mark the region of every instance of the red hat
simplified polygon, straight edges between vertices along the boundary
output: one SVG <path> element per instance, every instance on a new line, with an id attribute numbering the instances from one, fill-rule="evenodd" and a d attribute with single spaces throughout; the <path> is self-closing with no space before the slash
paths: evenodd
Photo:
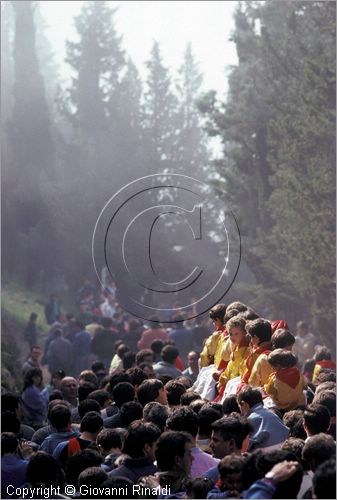
<path id="1" fill-rule="evenodd" d="M 272 333 L 274 333 L 277 329 L 281 328 L 284 329 L 289 330 L 289 327 L 286 321 L 282 320 L 275 320 L 271 322 L 272 329 Z"/>

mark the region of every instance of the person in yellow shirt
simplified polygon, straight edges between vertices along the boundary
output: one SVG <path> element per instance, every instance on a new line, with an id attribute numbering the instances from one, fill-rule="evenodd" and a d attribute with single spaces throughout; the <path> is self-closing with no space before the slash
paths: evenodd
<path id="1" fill-rule="evenodd" d="M 226 304 L 219 304 L 212 308 L 209 312 L 210 319 L 212 320 L 215 330 L 212 334 L 206 341 L 203 349 L 200 355 L 200 367 L 202 368 L 210 365 L 214 363 L 216 368 L 220 365 L 221 359 L 221 355 L 223 338 L 228 335 L 227 334 L 224 322 L 224 318 L 226 313 Z"/>
<path id="2" fill-rule="evenodd" d="M 262 318 L 247 322 L 246 331 L 250 339 L 250 352 L 246 359 L 246 368 L 242 378 L 242 382 L 256 387 L 263 387 L 267 382 L 269 377 L 273 370 L 267 359 L 268 355 L 271 351 L 271 341 L 272 331 L 271 322 Z"/>
<path id="3" fill-rule="evenodd" d="M 226 328 L 229 334 L 230 340 L 233 346 L 233 351 L 231 355 L 231 358 L 225 370 L 221 374 L 219 378 L 219 393 L 223 391 L 222 387 L 225 387 L 228 381 L 229 380 L 239 376 L 242 377 L 246 368 L 245 361 L 249 353 L 249 339 L 246 333 L 246 322 L 241 316 L 235 316 L 226 323 Z"/>
<path id="4" fill-rule="evenodd" d="M 314 356 L 315 365 L 312 378 L 312 381 L 314 384 L 319 373 L 322 368 L 327 368 L 335 372 L 336 370 L 336 363 L 332 359 L 331 353 L 324 345 L 316 350 L 316 352 Z"/>
<path id="5" fill-rule="evenodd" d="M 268 354 L 268 361 L 272 367 L 273 371 L 264 387 L 265 393 L 269 395 L 276 407 L 281 410 L 288 411 L 305 404 L 305 398 L 303 392 L 307 385 L 307 381 L 296 366 L 297 362 L 296 356 L 289 351 L 282 349 L 277 349 Z"/>

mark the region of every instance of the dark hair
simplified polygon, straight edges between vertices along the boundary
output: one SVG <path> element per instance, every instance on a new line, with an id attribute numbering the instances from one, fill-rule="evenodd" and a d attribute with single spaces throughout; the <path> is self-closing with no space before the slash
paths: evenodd
<path id="1" fill-rule="evenodd" d="M 91 412 L 86 413 L 82 419 L 80 425 L 80 431 L 83 432 L 88 432 L 93 434 L 101 430 L 103 426 L 103 420 L 100 414 L 94 411 L 89 411 Z"/>
<path id="2" fill-rule="evenodd" d="M 111 476 L 101 484 L 101 487 L 103 494 L 101 494 L 100 498 L 115 499 L 119 500 L 123 498 L 128 499 L 139 499 L 139 494 L 133 489 L 134 482 L 129 479 L 125 477 L 119 476 Z"/>
<path id="3" fill-rule="evenodd" d="M 155 377 L 157 378 L 156 379 L 162 382 L 164 386 L 171 380 L 173 380 L 173 377 L 169 375 L 159 375 Z"/>
<path id="4" fill-rule="evenodd" d="M 8 453 L 14 454 L 18 447 L 19 443 L 19 441 L 17 435 L 12 432 L 2 432 L 1 435 L 1 456 Z"/>
<path id="5" fill-rule="evenodd" d="M 192 391 L 185 391 L 181 396 L 180 400 L 180 404 L 184 406 L 189 406 L 192 401 L 199 400 L 200 398 L 200 397 L 199 393 Z"/>
<path id="6" fill-rule="evenodd" d="M 148 379 L 143 381 L 137 389 L 137 397 L 139 402 L 144 406 L 148 403 L 155 400 L 159 395 L 159 391 L 164 387 L 162 381 L 155 379 Z"/>
<path id="7" fill-rule="evenodd" d="M 331 360 L 331 353 L 329 349 L 327 347 L 323 346 L 319 348 L 318 348 L 315 353 L 314 358 L 315 361 Z"/>
<path id="8" fill-rule="evenodd" d="M 284 424 L 290 429 L 289 433 L 289 437 L 297 438 L 305 440 L 307 436 L 303 426 L 303 411 L 299 409 L 295 410 L 291 410 L 285 413 L 284 414 L 282 419 Z"/>
<path id="9" fill-rule="evenodd" d="M 155 454 L 156 459 L 158 468 L 162 471 L 166 471 L 170 470 L 174 467 L 175 463 L 175 457 L 178 456 L 182 458 L 185 453 L 185 447 L 186 443 L 190 443 L 192 439 L 191 435 L 185 432 L 173 431 L 169 431 L 162 433 L 158 440 L 156 449 Z"/>
<path id="10" fill-rule="evenodd" d="M 32 456 L 29 461 L 26 472 L 26 478 L 28 482 L 32 485 L 39 485 L 42 483 L 46 486 L 53 486 L 64 479 L 63 473 L 60 465 L 56 459 L 52 456 L 47 453 L 42 451 L 39 451 Z"/>
<path id="11" fill-rule="evenodd" d="M 164 342 L 163 341 L 159 339 L 156 339 L 151 343 L 150 347 L 152 351 L 156 354 L 160 354 L 161 351 L 164 346 Z"/>
<path id="12" fill-rule="evenodd" d="M 330 435 L 324 433 L 320 433 L 311 437 L 305 444 L 302 451 L 302 457 L 310 466 L 313 471 L 321 464 L 336 455 L 336 444 L 334 440 Z"/>
<path id="13" fill-rule="evenodd" d="M 171 345 L 165 345 L 161 351 L 161 356 L 164 362 L 165 362 L 173 364 L 178 356 L 179 356 L 179 352 L 177 348 Z"/>
<path id="14" fill-rule="evenodd" d="M 297 364 L 297 360 L 294 354 L 293 354 L 289 351 L 282 349 L 275 349 L 275 350 L 268 354 L 268 360 L 269 364 L 273 367 L 277 366 L 281 366 L 283 368 L 289 368 L 294 366 Z"/>
<path id="15" fill-rule="evenodd" d="M 151 401 L 144 406 L 143 413 L 143 419 L 147 422 L 151 422 L 159 427 L 162 433 L 165 430 L 166 422 L 170 414 L 170 411 L 168 407 L 160 403 L 155 401 Z"/>
<path id="16" fill-rule="evenodd" d="M 180 404 L 180 400 L 182 395 L 186 392 L 186 387 L 180 382 L 175 381 L 177 380 L 171 380 L 164 386 L 167 392 L 167 399 L 169 404 L 172 405 L 176 406 Z"/>
<path id="17" fill-rule="evenodd" d="M 197 477 L 190 480 L 186 483 L 186 493 L 188 498 L 203 499 L 207 498 L 208 492 L 212 489 L 214 484 L 212 480 L 208 478 L 204 477 Z"/>
<path id="18" fill-rule="evenodd" d="M 335 392 L 331 390 L 326 390 L 328 391 L 322 391 L 315 395 L 312 403 L 315 404 L 319 404 L 325 406 L 328 410 L 330 414 L 330 417 L 336 417 L 336 394 Z"/>
<path id="19" fill-rule="evenodd" d="M 243 312 L 247 310 L 248 308 L 248 306 L 239 301 L 235 301 L 231 303 L 227 306 L 227 311 L 230 310 L 235 309 L 240 312 Z"/>
<path id="20" fill-rule="evenodd" d="M 246 332 L 245 326 L 246 328 L 246 323 L 245 319 L 239 316 L 236 316 L 227 321 L 226 325 L 226 329 L 229 333 L 230 331 L 230 329 L 234 327 L 240 328 L 242 331 Z"/>
<path id="21" fill-rule="evenodd" d="M 240 409 L 238 404 L 236 395 L 234 394 L 226 396 L 222 403 L 223 415 L 228 415 L 234 412 L 239 413 L 240 413 Z"/>
<path id="22" fill-rule="evenodd" d="M 327 390 L 330 391 L 330 390 L 336 393 L 336 383 L 332 381 L 325 381 L 327 382 L 323 382 L 318 385 L 316 385 L 315 394 L 316 395 L 323 391 Z"/>
<path id="23" fill-rule="evenodd" d="M 317 434 L 321 432 L 325 432 L 328 430 L 330 423 L 330 414 L 327 408 L 320 404 L 309 404 L 304 411 L 303 418 L 304 424 L 310 434 Z"/>
<path id="24" fill-rule="evenodd" d="M 64 398 L 63 393 L 59 390 L 54 390 L 50 393 L 48 402 L 55 400 L 64 400 Z"/>
<path id="25" fill-rule="evenodd" d="M 21 425 L 19 420 L 16 416 L 14 412 L 6 411 L 1 413 L 1 431 L 4 432 L 13 433 L 17 435 L 19 435 L 20 431 L 20 427 Z"/>
<path id="26" fill-rule="evenodd" d="M 56 428 L 58 432 L 62 431 L 63 430 L 68 426 L 71 421 L 71 413 L 68 407 L 64 405 L 58 404 L 50 410 L 49 417 L 48 417 L 50 422 L 52 426 Z"/>
<path id="27" fill-rule="evenodd" d="M 100 406 L 100 408 L 103 408 L 104 404 L 109 400 L 111 399 L 111 396 L 109 392 L 103 389 L 98 389 L 90 393 L 90 399 L 92 399 L 98 402 Z"/>
<path id="28" fill-rule="evenodd" d="M 196 414 L 198 414 L 203 406 L 206 404 L 204 403 L 208 403 L 208 402 L 200 397 L 197 399 L 191 402 L 189 406 Z"/>
<path id="29" fill-rule="evenodd" d="M 159 437 L 161 433 L 160 429 L 152 423 L 148 422 L 143 422 L 139 420 L 132 423 L 129 428 L 124 443 L 123 452 L 130 456 L 132 458 L 139 458 L 144 456 L 144 446 L 147 444 L 151 446 L 156 442 Z"/>
<path id="30" fill-rule="evenodd" d="M 116 350 L 117 355 L 122 359 L 124 359 L 124 355 L 128 352 L 129 352 L 129 347 L 125 344 L 123 343 L 119 345 Z"/>
<path id="31" fill-rule="evenodd" d="M 228 310 L 227 308 L 226 315 L 225 313 L 223 323 L 226 324 L 228 320 L 236 316 L 241 313 L 236 309 L 232 309 Z"/>
<path id="32" fill-rule="evenodd" d="M 249 386 L 246 386 L 241 390 L 237 396 L 237 399 L 239 403 L 243 402 L 247 403 L 250 407 L 250 408 L 258 404 L 262 404 L 263 400 L 262 396 L 262 392 L 257 388 L 247 385 Z"/>
<path id="33" fill-rule="evenodd" d="M 336 374 L 332 369 L 326 368 L 321 368 L 318 374 L 315 379 L 315 386 L 317 386 L 324 382 L 331 381 L 336 383 Z"/>
<path id="34" fill-rule="evenodd" d="M 298 492 L 299 492 L 303 477 L 303 470 L 302 465 L 298 464 L 296 471 L 292 476 L 284 481 L 277 483 L 275 493 L 273 494 L 273 498 L 284 499 L 292 499 L 297 498 Z M 257 456 L 256 463 L 256 467 L 259 474 L 263 476 L 272 469 L 274 465 L 285 460 L 290 461 L 295 461 L 297 457 L 293 454 L 283 450 L 274 450 L 267 453 L 263 453 Z"/>
<path id="35" fill-rule="evenodd" d="M 11 392 L 7 392 L 3 394 L 1 394 L 1 410 L 2 412 L 7 410 L 13 412 L 14 414 L 19 407 L 19 396 Z"/>
<path id="36" fill-rule="evenodd" d="M 278 328 L 272 335 L 271 340 L 271 345 L 273 350 L 278 349 L 283 349 L 294 344 L 295 342 L 295 337 L 287 330 L 282 328 Z"/>
<path id="37" fill-rule="evenodd" d="M 138 366 L 134 367 L 127 370 L 127 374 L 129 375 L 131 380 L 131 384 L 134 386 L 139 386 L 143 381 L 148 379 L 148 377 L 146 373 Z"/>
<path id="38" fill-rule="evenodd" d="M 97 445 L 101 446 L 106 453 L 112 448 L 117 448 L 122 449 L 123 444 L 124 440 L 119 430 L 115 429 L 104 428 L 98 434 L 96 439 Z"/>
<path id="39" fill-rule="evenodd" d="M 312 358 L 308 358 L 310 359 L 306 359 L 303 365 L 303 369 L 302 370 L 304 373 L 307 372 L 311 373 L 311 375 L 313 371 L 315 366 L 315 360 Z"/>
<path id="40" fill-rule="evenodd" d="M 100 454 L 96 451 L 91 449 L 85 449 L 76 453 L 69 458 L 66 468 L 66 480 L 68 484 L 72 484 L 76 488 L 78 488 L 78 478 L 80 473 L 87 468 L 96 466 L 100 466 L 103 461 L 103 459 Z"/>
<path id="41" fill-rule="evenodd" d="M 33 320 L 37 319 L 38 316 L 37 313 L 33 312 L 30 314 L 30 320 Z"/>
<path id="42" fill-rule="evenodd" d="M 191 409 L 187 407 L 183 407 L 178 409 L 168 417 L 166 424 L 169 430 L 189 432 L 194 438 L 198 435 L 198 415 Z"/>
<path id="43" fill-rule="evenodd" d="M 220 460 L 218 464 L 218 469 L 221 479 L 225 479 L 228 474 L 235 474 L 242 473 L 244 468 L 245 460 L 244 456 L 228 455 Z"/>
<path id="44" fill-rule="evenodd" d="M 305 443 L 303 439 L 301 439 L 293 437 L 290 437 L 282 444 L 281 449 L 285 451 L 289 452 L 295 455 L 296 456 L 296 460 L 301 463 L 302 461 L 302 452 Z"/>
<path id="45" fill-rule="evenodd" d="M 200 410 L 197 415 L 198 419 L 198 431 L 199 435 L 211 437 L 212 425 L 215 421 L 219 420 L 222 416 L 218 411 L 206 403 Z"/>
<path id="46" fill-rule="evenodd" d="M 121 407 L 120 412 L 120 416 L 121 426 L 125 428 L 127 428 L 131 423 L 132 422 L 136 420 L 142 419 L 143 415 L 143 408 L 141 404 L 137 401 L 131 401 L 124 403 Z"/>
<path id="47" fill-rule="evenodd" d="M 110 391 L 112 392 L 114 388 L 118 383 L 125 382 L 131 383 L 131 379 L 129 375 L 125 372 L 123 371 L 119 371 L 110 376 L 110 383 L 109 381 Z"/>
<path id="48" fill-rule="evenodd" d="M 214 320 L 219 319 L 223 324 L 224 320 L 224 316 L 226 313 L 227 306 L 224 304 L 217 304 L 217 305 L 211 308 L 209 312 L 209 316 L 211 320 Z"/>
<path id="49" fill-rule="evenodd" d="M 260 317 L 253 309 L 249 308 L 245 311 L 241 312 L 239 312 L 238 316 L 242 318 L 247 322 L 253 321 L 259 319 Z"/>
<path id="50" fill-rule="evenodd" d="M 80 384 L 78 388 L 78 397 L 79 401 L 83 401 L 84 400 L 93 392 L 97 389 L 97 385 L 94 384 L 86 381 L 86 382 Z"/>
<path id="51" fill-rule="evenodd" d="M 260 343 L 272 340 L 271 339 L 272 333 L 271 323 L 264 319 L 260 318 L 248 321 L 247 317 L 246 331 L 251 337 L 255 336 L 259 338 Z"/>
<path id="52" fill-rule="evenodd" d="M 107 473 L 100 467 L 90 467 L 82 471 L 79 476 L 78 481 L 79 486 L 85 485 L 92 487 L 100 487 L 102 483 L 108 479 Z"/>
<path id="53" fill-rule="evenodd" d="M 135 390 L 133 386 L 128 382 L 120 382 L 113 388 L 112 392 L 112 396 L 115 403 L 119 408 L 123 405 L 122 404 L 127 402 L 132 401 L 135 399 Z"/>
<path id="54" fill-rule="evenodd" d="M 93 411 L 99 413 L 100 411 L 100 407 L 99 402 L 93 399 L 89 398 L 80 402 L 78 406 L 78 412 L 79 416 L 81 419 L 88 413 Z"/>
<path id="55" fill-rule="evenodd" d="M 101 325 L 102 325 L 104 329 L 109 329 L 113 324 L 112 318 L 108 317 L 102 317 L 100 321 L 101 321 Z"/>
<path id="56" fill-rule="evenodd" d="M 101 371 L 106 371 L 106 368 L 104 363 L 100 361 L 94 361 L 91 366 L 91 370 L 96 374 Z"/>
<path id="57" fill-rule="evenodd" d="M 24 379 L 23 391 L 24 390 L 28 387 L 32 386 L 33 384 L 33 378 L 37 376 L 38 376 L 41 378 L 41 382 L 43 380 L 43 376 L 42 371 L 40 368 L 29 368 L 25 374 Z"/>
<path id="58" fill-rule="evenodd" d="M 143 349 L 136 353 L 136 365 L 138 365 L 138 366 L 142 363 L 143 363 L 146 358 L 147 357 L 151 355 L 153 360 L 153 351 L 150 349 Z"/>
<path id="59" fill-rule="evenodd" d="M 331 459 L 326 461 L 319 466 L 315 472 L 312 482 L 313 482 L 313 492 L 316 498 L 321 499 L 336 498 L 336 459 Z"/>
<path id="60" fill-rule="evenodd" d="M 219 432 L 223 440 L 226 441 L 233 439 L 238 449 L 242 449 L 243 441 L 253 429 L 251 425 L 246 418 L 240 416 L 235 414 L 230 414 L 232 415 L 227 415 L 216 421 L 211 425 L 213 431 Z"/>

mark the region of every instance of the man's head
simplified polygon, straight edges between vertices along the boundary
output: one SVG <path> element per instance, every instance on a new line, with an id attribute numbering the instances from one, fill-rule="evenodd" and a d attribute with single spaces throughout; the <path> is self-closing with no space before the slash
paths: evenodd
<path id="1" fill-rule="evenodd" d="M 336 444 L 331 436 L 323 433 L 321 433 L 311 437 L 305 444 L 302 451 L 302 457 L 309 465 L 312 471 L 315 471 L 319 465 L 335 456 L 336 452 Z"/>
<path id="2" fill-rule="evenodd" d="M 198 419 L 198 439 L 210 439 L 212 432 L 212 424 L 218 420 L 222 417 L 221 413 L 211 406 L 206 403 L 200 410 L 197 415 Z"/>
<path id="3" fill-rule="evenodd" d="M 325 406 L 328 410 L 330 414 L 330 424 L 331 424 L 335 423 L 336 419 L 336 394 L 334 391 L 330 390 L 325 390 L 327 391 L 321 391 L 317 394 L 315 394 L 312 404 L 319 404 Z"/>
<path id="4" fill-rule="evenodd" d="M 162 433 L 165 430 L 166 422 L 170 414 L 170 410 L 167 405 L 164 405 L 158 402 L 153 401 L 146 404 L 143 409 L 143 418 L 145 422 L 151 422 L 159 427 Z"/>
<path id="5" fill-rule="evenodd" d="M 325 360 L 331 360 L 332 356 L 330 351 L 327 347 L 323 346 L 317 349 L 314 356 L 314 360 L 317 362 Z"/>
<path id="6" fill-rule="evenodd" d="M 289 332 L 291 331 L 281 328 L 279 328 L 275 330 L 276 331 L 272 334 L 271 341 L 272 348 L 273 350 L 278 349 L 284 349 L 290 351 L 292 350 L 293 346 L 295 343 L 295 337 Z"/>
<path id="7" fill-rule="evenodd" d="M 292 437 L 302 439 L 306 439 L 307 436 L 303 426 L 303 411 L 299 409 L 295 410 L 291 410 L 287 412 L 283 415 L 283 422 L 290 430 L 289 437 Z"/>
<path id="8" fill-rule="evenodd" d="M 60 385 L 60 389 L 62 393 L 65 400 L 70 402 L 75 399 L 77 398 L 78 392 L 78 383 L 76 379 L 72 377 L 64 377 L 61 381 Z"/>
<path id="9" fill-rule="evenodd" d="M 86 413 L 82 419 L 80 425 L 80 429 L 81 433 L 86 433 L 92 435 L 93 439 L 96 439 L 97 434 L 102 430 L 103 426 L 103 420 L 100 414 L 94 411 L 89 411 L 91 412 Z"/>
<path id="10" fill-rule="evenodd" d="M 151 364 L 153 363 L 154 355 L 152 350 L 150 349 L 143 349 L 136 353 L 136 365 L 138 366 L 142 363 L 147 363 Z"/>
<path id="11" fill-rule="evenodd" d="M 34 322 L 36 321 L 38 316 L 37 313 L 33 312 L 30 314 L 30 321 Z"/>
<path id="12" fill-rule="evenodd" d="M 122 404 L 127 402 L 132 401 L 135 399 L 135 390 L 133 386 L 128 382 L 120 382 L 113 388 L 112 392 L 112 396 L 115 403 L 119 408 L 123 405 Z"/>
<path id="13" fill-rule="evenodd" d="M 190 367 L 192 371 L 198 371 L 198 366 L 199 354 L 195 351 L 190 351 L 187 356 L 187 363 L 189 367 Z"/>
<path id="14" fill-rule="evenodd" d="M 175 380 L 171 380 L 164 385 L 165 389 L 167 393 L 167 397 L 168 403 L 171 406 L 179 406 L 181 397 L 186 391 L 186 388 L 182 383 Z"/>
<path id="15" fill-rule="evenodd" d="M 301 337 L 305 336 L 308 332 L 308 324 L 304 321 L 298 321 L 296 325 L 296 334 Z"/>
<path id="16" fill-rule="evenodd" d="M 155 401 L 165 405 L 167 405 L 167 393 L 162 382 L 156 379 L 148 379 L 141 383 L 141 384 L 137 389 L 137 397 L 139 402 L 144 406 L 151 401 Z"/>
<path id="17" fill-rule="evenodd" d="M 210 443 L 210 447 L 215 458 L 222 458 L 231 454 L 240 454 L 241 450 L 243 447 L 244 442 L 252 430 L 251 426 L 245 418 L 233 413 L 232 415 L 228 415 L 216 421 L 212 425 L 212 434 Z"/>
<path id="18" fill-rule="evenodd" d="M 143 408 L 141 404 L 137 401 L 130 401 L 123 404 L 120 409 L 120 417 L 121 427 L 126 428 L 134 421 L 137 420 L 142 419 L 143 415 Z"/>
<path id="19" fill-rule="evenodd" d="M 104 428 L 97 434 L 96 442 L 103 456 L 106 456 L 111 453 L 116 452 L 121 452 L 125 438 L 126 430 L 118 429 L 112 429 Z"/>
<path id="20" fill-rule="evenodd" d="M 239 494 L 243 488 L 243 470 L 245 462 L 244 457 L 236 455 L 229 455 L 220 460 L 218 467 L 219 472 L 223 485 L 223 489 L 226 491 L 238 492 Z"/>
<path id="21" fill-rule="evenodd" d="M 49 413 L 49 420 L 52 426 L 55 427 L 58 432 L 62 432 L 70 430 L 71 426 L 71 413 L 69 409 L 66 405 L 62 404 L 57 404 L 56 406 L 52 407 Z"/>
<path id="22" fill-rule="evenodd" d="M 1 454 L 2 456 L 7 454 L 12 455 L 14 455 L 17 449 L 19 444 L 19 440 L 17 436 L 17 435 L 12 432 L 2 432 L 1 435 Z"/>
<path id="23" fill-rule="evenodd" d="M 138 421 L 133 422 L 128 429 L 124 444 L 123 451 L 132 458 L 136 458 L 147 457 L 154 461 L 155 460 L 155 456 L 154 452 L 156 443 L 161 433 L 160 429 L 155 425 L 153 423 Z"/>
<path id="24" fill-rule="evenodd" d="M 271 352 L 268 356 L 268 361 L 271 366 L 276 370 L 282 369 L 285 368 L 290 368 L 296 366 L 297 360 L 295 356 L 289 351 L 285 349 L 275 349 L 275 350 Z"/>
<path id="25" fill-rule="evenodd" d="M 99 404 L 96 400 L 92 399 L 88 398 L 90 399 L 85 399 L 79 403 L 78 408 L 78 413 L 80 418 L 82 419 L 86 414 L 90 412 L 94 412 L 99 413 L 101 409 Z"/>
<path id="26" fill-rule="evenodd" d="M 42 350 L 40 346 L 36 345 L 35 345 L 31 347 L 30 355 L 31 359 L 35 362 L 38 362 L 41 357 L 42 353 Z"/>
<path id="27" fill-rule="evenodd" d="M 162 471 L 171 471 L 169 470 L 179 471 L 184 475 L 189 476 L 193 459 L 191 451 L 192 447 L 192 438 L 190 434 L 184 432 L 174 431 L 167 431 L 162 434 L 158 440 L 155 455 L 158 467 Z"/>
<path id="28" fill-rule="evenodd" d="M 198 433 L 198 415 L 191 409 L 187 407 L 182 407 L 171 414 L 167 420 L 166 425 L 168 430 L 177 431 L 189 432 L 194 439 L 195 439 Z"/>
<path id="29" fill-rule="evenodd" d="M 168 363 L 174 365 L 178 356 L 179 356 L 179 352 L 177 348 L 172 345 L 168 345 L 164 346 L 161 352 L 162 359 L 163 361 Z"/>
<path id="30" fill-rule="evenodd" d="M 60 465 L 56 459 L 47 453 L 39 451 L 30 458 L 27 468 L 26 476 L 27 482 L 29 482 L 31 486 L 39 486 L 42 484 L 47 487 L 53 486 L 56 487 L 61 483 L 63 476 L 62 470 Z"/>
<path id="31" fill-rule="evenodd" d="M 250 386 L 246 386 L 238 393 L 237 400 L 239 405 L 240 411 L 243 416 L 247 415 L 250 409 L 256 405 L 263 403 L 262 393 L 259 389 Z"/>
<path id="32" fill-rule="evenodd" d="M 306 407 L 303 416 L 303 422 L 304 428 L 308 436 L 312 436 L 321 433 L 325 433 L 328 429 L 330 425 L 330 414 L 327 408 L 320 404 L 311 404 Z"/>
<path id="33" fill-rule="evenodd" d="M 272 334 L 272 330 L 270 322 L 261 318 L 259 318 L 252 321 L 247 321 L 246 327 L 246 331 L 250 338 L 250 342 L 252 346 L 257 346 L 264 342 L 270 342 Z"/>
<path id="34" fill-rule="evenodd" d="M 96 400 L 99 404 L 101 409 L 103 409 L 111 405 L 112 403 L 112 399 L 110 393 L 107 391 L 102 389 L 98 389 L 90 393 L 90 399 L 92 399 Z"/>
<path id="35" fill-rule="evenodd" d="M 313 477 L 313 498 L 322 499 L 331 499 L 336 498 L 336 458 L 323 462 L 317 469 Z"/>

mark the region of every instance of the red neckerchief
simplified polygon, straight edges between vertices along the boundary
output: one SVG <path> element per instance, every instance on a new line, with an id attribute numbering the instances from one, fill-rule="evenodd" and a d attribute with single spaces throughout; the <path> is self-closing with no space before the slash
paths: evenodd
<path id="1" fill-rule="evenodd" d="M 336 363 L 332 360 L 320 360 L 322 361 L 317 361 L 316 364 L 320 366 L 322 368 L 326 368 L 334 370 L 336 370 Z"/>
<path id="2" fill-rule="evenodd" d="M 300 380 L 300 372 L 296 366 L 289 368 L 283 368 L 276 372 L 275 371 L 276 378 L 289 386 L 294 389 L 298 384 Z"/>
<path id="3" fill-rule="evenodd" d="M 262 344 L 258 346 L 251 352 L 249 354 L 246 359 L 246 363 L 247 371 L 244 376 L 243 378 L 243 382 L 247 384 L 251 374 L 254 365 L 257 358 L 260 354 L 267 353 L 271 352 L 271 347 L 270 342 L 263 342 Z"/>

